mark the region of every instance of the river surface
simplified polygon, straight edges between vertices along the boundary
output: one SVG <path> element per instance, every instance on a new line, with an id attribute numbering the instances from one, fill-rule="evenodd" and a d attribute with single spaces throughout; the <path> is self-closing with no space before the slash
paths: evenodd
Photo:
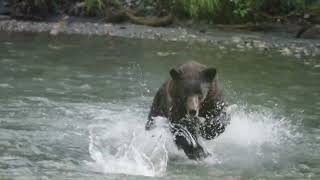
<path id="1" fill-rule="evenodd" d="M 302 60 L 283 56 L 274 51 L 262 52 L 253 49 L 245 52 L 237 51 L 229 47 L 224 48 L 196 43 L 175 43 L 103 37 L 69 36 L 50 37 L 45 34 L 10 34 L 0 33 L 0 179 L 160 179 L 284 179 L 320 179 L 320 65 L 305 65 Z M 229 105 L 228 110 L 231 115 L 231 122 L 224 133 L 214 140 L 201 142 L 212 155 L 205 160 L 197 162 L 188 160 L 184 154 L 175 147 L 165 119 L 158 118 L 158 127 L 148 133 L 143 129 L 152 100 L 157 89 L 166 78 L 171 67 L 190 60 L 194 60 L 217 68 L 220 82 Z"/>

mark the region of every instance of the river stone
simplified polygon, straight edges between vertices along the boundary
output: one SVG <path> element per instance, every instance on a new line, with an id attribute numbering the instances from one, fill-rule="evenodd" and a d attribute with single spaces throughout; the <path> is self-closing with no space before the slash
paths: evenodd
<path id="1" fill-rule="evenodd" d="M 286 47 L 284 48 L 279 50 L 281 54 L 285 56 L 289 56 L 292 55 L 292 51 L 288 48 Z"/>

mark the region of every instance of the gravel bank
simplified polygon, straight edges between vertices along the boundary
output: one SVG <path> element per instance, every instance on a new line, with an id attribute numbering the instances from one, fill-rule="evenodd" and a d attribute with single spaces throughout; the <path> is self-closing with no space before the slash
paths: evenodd
<path id="1" fill-rule="evenodd" d="M 47 32 L 53 34 L 61 33 L 70 34 L 96 35 L 103 36 L 119 37 L 143 39 L 152 39 L 168 41 L 197 42 L 215 44 L 222 48 L 231 45 L 241 50 L 256 48 L 261 51 L 275 50 L 286 56 L 294 56 L 297 58 L 303 58 L 320 59 L 320 40 L 308 40 L 291 38 L 287 38 L 275 35 L 249 32 L 224 32 L 216 30 L 208 31 L 204 33 L 190 29 L 178 27 L 159 27 L 157 28 L 140 25 L 128 24 L 115 24 L 96 22 L 70 22 L 63 25 L 55 22 L 35 22 L 11 20 L 4 19 L 0 21 L 0 30 L 10 32 Z"/>

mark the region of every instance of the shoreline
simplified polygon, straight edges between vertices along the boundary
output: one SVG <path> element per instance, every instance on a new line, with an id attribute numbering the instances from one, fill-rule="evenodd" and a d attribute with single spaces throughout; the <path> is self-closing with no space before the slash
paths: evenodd
<path id="1" fill-rule="evenodd" d="M 274 33 L 267 33 L 243 31 L 224 31 L 216 29 L 211 29 L 205 32 L 201 32 L 191 28 L 179 27 L 151 27 L 142 25 L 128 24 L 114 24 L 97 21 L 76 20 L 67 22 L 61 27 L 57 29 L 57 25 L 62 22 L 46 22 L 24 21 L 9 19 L 4 20 L 0 20 L 0 31 L 9 32 L 22 32 L 43 33 L 47 33 L 55 35 L 59 33 L 64 34 L 95 35 L 100 36 L 119 37 L 135 39 L 144 39 L 168 41 L 209 43 L 207 44 L 217 45 L 222 48 L 230 45 L 234 46 L 238 49 L 243 50 L 256 48 L 260 51 L 264 51 L 275 50 L 285 56 L 293 56 L 297 58 L 311 58 L 320 59 L 320 39 L 298 39 L 281 35 Z"/>

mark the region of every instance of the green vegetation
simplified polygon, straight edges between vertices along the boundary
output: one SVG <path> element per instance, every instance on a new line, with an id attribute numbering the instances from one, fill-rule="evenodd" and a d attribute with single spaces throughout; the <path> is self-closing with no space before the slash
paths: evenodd
<path id="1" fill-rule="evenodd" d="M 231 6 L 232 2 L 228 0 L 164 0 L 164 7 L 166 7 L 171 10 L 172 13 L 179 17 L 183 18 L 187 18 L 202 19 L 211 21 L 215 19 L 220 21 L 220 18 L 225 17 L 223 18 L 229 19 L 231 14 L 232 10 Z"/>
<path id="2" fill-rule="evenodd" d="M 86 13 L 89 15 L 94 15 L 92 16 L 99 15 L 97 16 L 102 15 L 103 15 L 103 12 L 106 6 L 104 1 L 102 0 L 84 0 Z"/>
<path id="3" fill-rule="evenodd" d="M 281 16 L 304 12 L 303 11 L 310 6 L 319 6 L 319 0 L 164 0 L 166 7 L 170 8 L 172 12 L 179 16 L 182 16 L 188 18 L 200 19 L 204 19 L 209 21 L 221 23 L 233 23 L 249 21 L 254 21 L 266 15 L 273 16 Z"/>
<path id="4" fill-rule="evenodd" d="M 132 0 L 135 4 L 134 8 L 147 9 L 151 7 L 154 11 L 169 12 L 175 16 L 180 18 L 201 20 L 205 20 L 209 22 L 220 23 L 241 23 L 251 21 L 264 21 L 273 19 L 269 17 L 276 17 L 302 14 L 306 11 L 313 9 L 312 11 L 318 12 L 320 8 L 320 0 L 139 0 L 141 1 Z M 70 0 L 66 1 L 62 0 L 13 0 L 13 14 L 16 16 L 29 16 L 27 15 L 44 17 L 55 12 L 69 12 L 68 9 L 73 8 L 76 3 L 82 3 L 84 6 L 85 15 L 90 16 L 105 16 L 110 11 L 117 9 L 121 9 L 126 2 L 125 0 Z M 160 16 L 163 13 L 152 13 Z M 145 15 L 149 15 L 151 13 L 144 13 Z"/>
<path id="5" fill-rule="evenodd" d="M 18 17 L 22 17 L 29 18 L 29 16 L 39 16 L 44 17 L 51 13 L 55 6 L 55 1 L 53 0 L 14 0 L 12 6 L 12 15 Z"/>

